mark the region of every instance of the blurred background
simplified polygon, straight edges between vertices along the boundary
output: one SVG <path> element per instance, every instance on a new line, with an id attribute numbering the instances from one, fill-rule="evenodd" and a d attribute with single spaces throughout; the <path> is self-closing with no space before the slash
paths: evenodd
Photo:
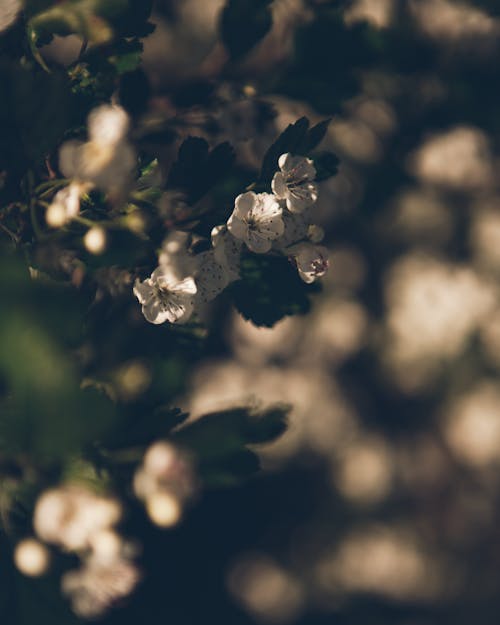
<path id="1" fill-rule="evenodd" d="M 325 228 L 331 267 L 309 315 L 284 319 L 271 329 L 256 328 L 220 301 L 210 315 L 214 335 L 202 361 L 183 383 L 181 404 L 194 418 L 209 411 L 250 402 L 266 405 L 285 401 L 293 406 L 288 430 L 277 442 L 258 449 L 265 471 L 245 485 L 204 494 L 179 527 L 167 534 L 151 528 L 144 536 L 145 581 L 126 609 L 111 613 L 105 623 L 137 623 L 263 625 L 413 625 L 497 623 L 500 606 L 500 190 L 498 180 L 500 113 L 500 10 L 495 0 L 468 1 L 442 0 L 273 0 L 273 29 L 241 60 L 229 62 L 217 35 L 223 0 L 157 1 L 155 12 L 156 31 L 145 40 L 144 67 L 152 87 L 151 110 L 161 115 L 175 111 L 174 91 L 182 99 L 184 131 L 235 144 L 242 172 L 257 168 L 268 146 L 288 124 L 306 114 L 313 122 L 333 118 L 322 147 L 333 150 L 342 160 L 338 175 L 323 184 L 314 219 Z M 185 103 L 212 81 L 217 81 L 218 103 L 209 123 L 195 97 L 191 107 Z M 164 154 L 166 164 L 175 152 Z"/>

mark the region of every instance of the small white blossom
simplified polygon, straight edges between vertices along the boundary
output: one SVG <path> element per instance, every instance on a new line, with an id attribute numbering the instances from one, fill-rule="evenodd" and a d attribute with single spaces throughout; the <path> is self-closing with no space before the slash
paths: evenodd
<path id="1" fill-rule="evenodd" d="M 284 230 L 282 236 L 277 239 L 273 244 L 273 248 L 282 251 L 286 253 L 286 248 L 303 241 L 307 239 L 309 225 L 303 214 L 293 213 L 286 211 L 283 214 Z"/>
<path id="2" fill-rule="evenodd" d="M 284 225 L 282 215 L 282 209 L 272 195 L 265 193 L 256 194 L 250 191 L 236 197 L 234 210 L 226 225 L 233 236 L 245 242 L 248 248 L 255 253 L 266 253 L 271 249 L 273 241 L 280 237 L 284 231 Z"/>
<path id="3" fill-rule="evenodd" d="M 106 249 L 107 243 L 107 236 L 106 232 L 103 227 L 97 226 L 93 226 L 88 230 L 83 239 L 84 244 L 88 252 L 89 252 L 95 255 L 99 255 L 103 253 Z"/>
<path id="4" fill-rule="evenodd" d="M 221 225 L 213 228 L 211 232 L 211 238 L 215 259 L 220 265 L 226 269 L 230 282 L 239 279 L 240 275 L 241 254 L 242 242 L 233 236 L 226 226 Z"/>
<path id="5" fill-rule="evenodd" d="M 197 263 L 196 276 L 197 291 L 196 298 L 196 305 L 205 304 L 216 298 L 229 284 L 232 281 L 226 267 L 216 261 L 214 250 L 210 250 L 199 254 L 195 257 Z"/>
<path id="6" fill-rule="evenodd" d="M 86 186 L 77 182 L 72 182 L 71 184 L 57 192 L 54 197 L 46 212 L 46 220 L 48 225 L 52 227 L 61 227 L 71 220 L 78 216 L 80 208 L 80 197 L 86 190 Z"/>
<path id="7" fill-rule="evenodd" d="M 308 284 L 325 275 L 329 267 L 328 254 L 328 250 L 324 247 L 315 245 L 311 243 L 306 242 L 298 244 L 289 250 L 291 255 L 295 261 L 300 278 Z"/>
<path id="8" fill-rule="evenodd" d="M 311 159 L 300 156 L 294 156 L 287 152 L 279 157 L 278 164 L 281 171 L 276 172 L 272 181 L 272 190 L 277 199 L 286 200 L 286 205 L 289 211 L 299 213 L 316 202 L 318 195 L 317 186 L 313 181 L 316 176 L 316 170 Z"/>
<path id="9" fill-rule="evenodd" d="M 89 491 L 75 487 L 61 487 L 44 492 L 36 503 L 34 515 L 34 527 L 37 534 L 44 541 L 58 545 L 70 551 L 76 551 L 87 548 L 92 535 L 104 529 L 108 529 L 118 522 L 121 516 L 121 506 L 116 500 L 106 497 L 96 495 Z"/>
<path id="10" fill-rule="evenodd" d="M 82 566 L 78 569 L 67 572 L 62 576 L 62 590 L 71 600 L 73 611 L 80 617 L 93 619 L 101 616 L 116 603 L 129 595 L 135 588 L 140 581 L 141 575 L 136 565 L 128 559 L 121 557 L 117 557 L 109 561 L 102 561 L 91 558 Z"/>
<path id="11" fill-rule="evenodd" d="M 126 140 L 130 124 L 130 120 L 128 115 L 122 107 L 115 105 L 105 105 L 94 108 L 90 113 L 87 120 L 88 132 L 90 140 L 101 145 L 118 145 Z"/>
<path id="12" fill-rule="evenodd" d="M 74 140 L 68 141 L 61 146 L 59 162 L 60 168 L 65 177 L 90 183 L 96 187 L 114 196 L 120 196 L 129 183 L 136 163 L 136 157 L 134 149 L 128 141 L 126 136 L 129 123 L 127 113 L 120 107 L 113 105 L 103 105 L 92 111 L 88 118 L 89 141 L 85 142 Z"/>
<path id="13" fill-rule="evenodd" d="M 142 305 L 142 311 L 147 321 L 154 324 L 160 324 L 168 321 L 172 323 L 178 322 L 183 323 L 187 321 L 193 312 L 194 302 L 194 296 L 198 290 L 193 277 L 181 278 L 171 269 L 160 266 L 151 273 L 151 277 L 143 281 L 136 280 L 133 292 Z"/>
<path id="14" fill-rule="evenodd" d="M 159 266 L 173 273 L 180 278 L 185 278 L 193 275 L 196 265 L 194 258 L 188 251 L 188 246 L 189 234 L 182 231 L 171 231 L 162 243 L 162 248 L 159 257 Z"/>

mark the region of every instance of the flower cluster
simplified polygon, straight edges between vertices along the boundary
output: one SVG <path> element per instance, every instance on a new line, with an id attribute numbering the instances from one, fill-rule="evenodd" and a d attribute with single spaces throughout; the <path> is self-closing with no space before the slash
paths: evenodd
<path id="1" fill-rule="evenodd" d="M 185 504 L 193 496 L 196 487 L 192 467 L 188 458 L 173 445 L 164 441 L 153 443 L 146 452 L 142 464 L 135 473 L 133 486 L 136 496 L 144 502 L 150 519 L 157 525 L 164 528 L 171 527 L 177 524 L 181 518 Z"/>
<path id="2" fill-rule="evenodd" d="M 87 119 L 88 141 L 70 140 L 61 146 L 59 154 L 59 167 L 64 176 L 71 180 L 70 184 L 57 192 L 47 210 L 46 215 L 47 223 L 53 227 L 59 227 L 78 216 L 80 208 L 80 198 L 85 193 L 96 187 L 106 193 L 111 201 L 117 201 L 123 198 L 124 193 L 129 187 L 136 164 L 136 153 L 127 138 L 130 123 L 129 116 L 123 108 L 117 105 L 101 105 L 91 111 Z"/>
<path id="3" fill-rule="evenodd" d="M 85 618 L 99 617 L 118 601 L 129 595 L 140 580 L 140 573 L 133 561 L 130 546 L 115 529 L 122 516 L 122 506 L 117 500 L 107 496 L 98 495 L 80 486 L 62 486 L 44 492 L 36 503 L 33 521 L 35 532 L 39 540 L 27 539 L 19 544 L 15 554 L 16 564 L 23 573 L 34 576 L 44 573 L 48 565 L 48 551 L 43 543 L 54 545 L 65 551 L 76 554 L 81 559 L 81 567 L 67 572 L 62 576 L 62 590 L 70 597 L 75 613 Z"/>
<path id="4" fill-rule="evenodd" d="M 159 265 L 147 279 L 135 282 L 134 293 L 141 304 L 144 316 L 151 323 L 160 324 L 166 321 L 173 323 L 185 323 L 198 308 L 212 300 L 232 282 L 239 279 L 241 257 L 245 249 L 256 254 L 286 255 L 295 265 L 302 280 L 307 283 L 311 283 L 325 274 L 328 268 L 328 253 L 325 247 L 316 245 L 323 237 L 322 229 L 308 222 L 307 211 L 318 199 L 318 186 L 315 182 L 316 172 L 312 159 L 287 153 L 280 156 L 278 160 L 279 169 L 272 179 L 272 193 L 256 193 L 250 190 L 236 197 L 233 211 L 226 224 L 215 227 L 211 234 L 211 249 L 196 255 L 189 252 L 187 235 L 177 232 L 171 233 L 164 243 L 159 258 Z"/>

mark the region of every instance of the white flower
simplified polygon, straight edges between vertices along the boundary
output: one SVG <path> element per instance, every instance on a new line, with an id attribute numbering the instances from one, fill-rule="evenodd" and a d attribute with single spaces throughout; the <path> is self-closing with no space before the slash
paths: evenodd
<path id="1" fill-rule="evenodd" d="M 56 193 L 46 212 L 46 220 L 49 226 L 54 227 L 59 227 L 64 225 L 79 214 L 80 206 L 80 197 L 86 190 L 86 185 L 74 182 Z"/>
<path id="2" fill-rule="evenodd" d="M 104 529 L 110 528 L 120 520 L 121 514 L 121 505 L 115 500 L 107 497 L 101 496 L 77 487 L 61 487 L 56 489 L 45 491 L 37 501 L 34 514 L 34 527 L 38 536 L 46 542 L 56 544 L 70 551 L 76 551 L 87 548 L 92 535 Z"/>
<path id="3" fill-rule="evenodd" d="M 90 183 L 100 189 L 115 196 L 120 196 L 130 182 L 136 162 L 136 156 L 133 148 L 126 138 L 129 123 L 127 114 L 121 107 L 110 105 L 105 105 L 93 110 L 88 116 L 89 141 L 85 142 L 74 140 L 68 141 L 61 146 L 60 151 L 59 165 L 62 172 L 65 177 Z"/>
<path id="4" fill-rule="evenodd" d="M 294 258 L 300 278 L 308 284 L 325 275 L 329 267 L 328 252 L 326 248 L 322 246 L 317 246 L 311 243 L 305 242 L 297 245 L 290 249 L 291 256 Z"/>
<path id="5" fill-rule="evenodd" d="M 90 113 L 87 120 L 88 132 L 91 141 L 104 145 L 116 145 L 126 140 L 130 124 L 129 116 L 122 107 L 115 105 L 102 105 L 93 109 Z"/>
<path id="6" fill-rule="evenodd" d="M 187 321 L 192 314 L 194 305 L 193 299 L 197 289 L 194 279 L 190 277 L 181 278 L 169 268 L 160 267 L 153 271 L 150 278 L 143 281 L 136 280 L 133 292 L 142 305 L 142 311 L 147 321 L 154 324 L 160 324 L 168 321 L 172 323 L 178 322 L 183 323 Z"/>
<path id="7" fill-rule="evenodd" d="M 180 278 L 185 278 L 193 275 L 196 265 L 194 258 L 188 251 L 188 247 L 189 237 L 188 233 L 181 231 L 171 231 L 162 243 L 162 248 L 159 257 L 159 264 L 162 268 L 167 269 Z"/>
<path id="8" fill-rule="evenodd" d="M 62 591 L 70 597 L 74 612 L 80 617 L 92 619 L 101 616 L 118 601 L 128 596 L 139 583 L 141 575 L 136 565 L 124 557 L 117 557 L 108 562 L 103 562 L 91 558 L 78 569 L 66 572 L 62 578 Z"/>
<path id="9" fill-rule="evenodd" d="M 280 156 L 278 160 L 278 164 L 281 171 L 275 173 L 272 182 L 272 190 L 275 196 L 281 200 L 285 200 L 288 210 L 298 213 L 315 203 L 318 197 L 317 186 L 313 181 L 316 176 L 316 170 L 311 159 L 300 156 L 294 156 L 289 153 L 285 153 Z"/>
<path id="10" fill-rule="evenodd" d="M 240 275 L 241 254 L 242 242 L 234 237 L 225 225 L 221 225 L 213 228 L 211 232 L 211 238 L 215 260 L 226 269 L 230 282 L 239 279 Z"/>
<path id="11" fill-rule="evenodd" d="M 272 195 L 265 193 L 256 194 L 252 192 L 247 192 L 238 196 L 235 201 L 235 208 L 227 223 L 227 227 L 234 237 L 245 242 L 248 248 L 255 253 L 265 253 L 271 249 L 272 242 L 281 236 L 284 230 L 284 225 L 282 217 L 282 209 Z"/>
<path id="12" fill-rule="evenodd" d="M 304 215 L 287 211 L 283 212 L 284 231 L 282 236 L 273 243 L 273 248 L 282 251 L 286 253 L 286 248 L 307 239 L 308 229 L 308 223 L 305 218 Z"/>
<path id="13" fill-rule="evenodd" d="M 210 250 L 197 255 L 195 258 L 197 264 L 196 275 L 197 294 L 196 295 L 196 304 L 204 304 L 213 300 L 224 290 L 232 280 L 226 268 L 216 260 L 214 250 Z"/>

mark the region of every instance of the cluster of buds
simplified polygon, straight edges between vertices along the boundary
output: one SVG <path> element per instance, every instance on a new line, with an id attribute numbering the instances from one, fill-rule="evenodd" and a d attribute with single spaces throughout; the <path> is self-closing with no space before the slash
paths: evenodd
<path id="1" fill-rule="evenodd" d="M 136 471 L 133 484 L 135 494 L 144 504 L 151 521 L 160 527 L 167 528 L 174 526 L 180 521 L 186 504 L 194 496 L 196 485 L 192 464 L 186 454 L 173 445 L 164 441 L 159 441 L 151 445 L 145 453 L 142 464 Z"/>
<path id="2" fill-rule="evenodd" d="M 49 564 L 50 553 L 46 545 L 53 545 L 65 552 L 76 554 L 80 560 L 80 567 L 65 573 L 62 578 L 62 590 L 70 598 L 74 612 L 84 618 L 98 617 L 133 591 L 140 579 L 140 573 L 133 561 L 133 549 L 115 529 L 122 516 L 122 506 L 116 499 L 103 495 L 98 495 L 80 486 L 62 486 L 43 492 L 36 503 L 33 522 L 37 539 L 31 538 L 21 541 L 17 546 L 14 556 L 15 562 L 21 572 L 35 577 L 46 572 Z"/>

